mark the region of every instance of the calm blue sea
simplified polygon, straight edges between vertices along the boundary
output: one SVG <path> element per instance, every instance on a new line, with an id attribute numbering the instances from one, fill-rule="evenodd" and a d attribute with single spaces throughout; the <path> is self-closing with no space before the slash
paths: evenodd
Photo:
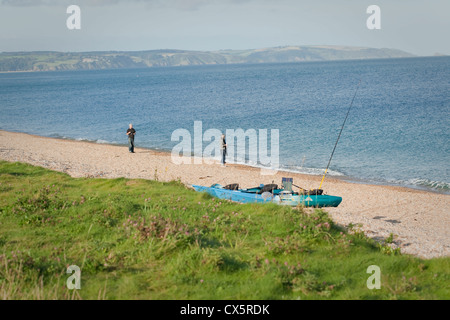
<path id="1" fill-rule="evenodd" d="M 279 129 L 280 162 L 284 169 L 320 175 L 325 168 L 360 78 L 361 84 L 331 165 L 331 174 L 358 181 L 406 186 L 450 193 L 449 155 L 450 145 L 450 57 L 273 64 L 202 66 L 94 71 L 21 73 L 0 74 L 0 129 L 68 139 L 88 140 L 100 143 L 127 144 L 125 132 L 129 123 L 133 123 L 137 131 L 136 146 L 170 151 L 177 142 L 171 142 L 172 131 L 181 128 L 187 129 L 193 134 L 194 121 L 202 121 L 204 130 L 215 128 L 220 130 L 235 129 Z"/>

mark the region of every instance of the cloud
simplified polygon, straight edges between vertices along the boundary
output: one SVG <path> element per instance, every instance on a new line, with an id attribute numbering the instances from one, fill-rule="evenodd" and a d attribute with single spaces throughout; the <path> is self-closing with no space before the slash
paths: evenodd
<path id="1" fill-rule="evenodd" d="M 221 4 L 245 4 L 254 0 L 0 0 L 0 4 L 6 6 L 24 7 L 41 6 L 67 6 L 73 4 L 83 6 L 109 6 L 118 4 L 141 3 L 151 6 L 162 7 L 172 7 L 184 10 L 196 10 L 208 5 Z"/>
<path id="2" fill-rule="evenodd" d="M 113 5 L 122 1 L 120 0 L 1 0 L 0 4 L 7 6 L 23 7 L 42 6 L 58 6 L 75 4 L 78 5 L 91 5 L 95 6 L 108 5 Z M 140 0 L 132 0 L 135 1 L 142 1 Z"/>
<path id="3" fill-rule="evenodd" d="M 211 1 L 211 0 L 162 0 L 111 0 L 1 0 L 0 4 L 7 6 L 25 7 L 36 6 L 49 6 L 64 5 L 77 4 L 75 5 L 98 6 L 113 5 L 121 3 L 146 3 L 152 5 L 158 5 L 165 6 L 175 4 L 178 6 L 188 8 L 193 8 L 201 6 L 211 2 L 215 2 L 215 0 Z"/>

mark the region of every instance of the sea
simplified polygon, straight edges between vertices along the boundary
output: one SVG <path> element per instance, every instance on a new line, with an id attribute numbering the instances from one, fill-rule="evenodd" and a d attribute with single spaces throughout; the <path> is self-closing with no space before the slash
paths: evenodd
<path id="1" fill-rule="evenodd" d="M 125 132 L 131 122 L 137 131 L 136 147 L 171 152 L 179 142 L 173 139 L 173 133 L 180 129 L 190 132 L 194 141 L 194 124 L 201 122 L 203 133 L 211 128 L 222 131 L 241 129 L 245 132 L 267 130 L 269 153 L 278 151 L 279 168 L 287 171 L 318 175 L 323 174 L 341 131 L 340 138 L 330 164 L 329 175 L 358 183 L 368 183 L 401 186 L 450 194 L 450 57 L 421 57 L 413 58 L 262 64 L 192 66 L 133 69 L 15 73 L 0 73 L 0 129 L 63 139 L 71 139 L 126 146 L 128 141 Z M 266 166 L 245 152 L 253 149 L 248 145 L 243 153 L 230 160 L 252 166 Z M 272 134 L 273 130 L 278 130 L 278 137 Z M 249 137 L 247 144 L 253 143 Z"/>

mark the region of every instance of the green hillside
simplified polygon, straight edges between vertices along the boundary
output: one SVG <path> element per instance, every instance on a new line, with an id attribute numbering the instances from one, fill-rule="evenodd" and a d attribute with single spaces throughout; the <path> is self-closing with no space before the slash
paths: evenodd
<path id="1" fill-rule="evenodd" d="M 179 182 L 161 182 L 148 180 L 72 178 L 65 174 L 23 164 L 0 162 L 0 299 L 263 299 L 449 299 L 449 257 L 426 260 L 403 254 L 388 245 L 393 239 L 386 239 L 380 243 L 368 239 L 358 227 L 343 228 L 334 224 L 325 211 L 278 206 L 274 204 L 241 204 L 215 199 L 187 188 Z M 81 268 L 81 289 L 69 290 L 66 285 L 68 277 L 66 270 L 71 264 Z M 369 289 L 367 285 L 370 275 L 367 271 L 372 264 L 380 267 L 380 289 Z"/>

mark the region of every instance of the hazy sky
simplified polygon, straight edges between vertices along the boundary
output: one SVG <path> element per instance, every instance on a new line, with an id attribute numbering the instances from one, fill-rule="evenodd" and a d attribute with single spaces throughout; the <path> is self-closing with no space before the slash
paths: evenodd
<path id="1" fill-rule="evenodd" d="M 213 50 L 226 49 L 248 49 L 290 45 L 343 45 L 401 49 L 417 55 L 450 54 L 450 0 L 318 0 L 314 1 L 292 0 L 0 0 L 0 51 L 31 51 L 35 50 L 80 51 L 121 50 L 126 51 L 160 49 Z M 66 10 L 71 3 L 81 7 L 81 30 L 69 30 L 66 26 L 67 15 Z M 381 30 L 367 30 L 366 21 L 369 16 L 366 12 L 367 7 L 374 4 L 381 8 Z"/>

